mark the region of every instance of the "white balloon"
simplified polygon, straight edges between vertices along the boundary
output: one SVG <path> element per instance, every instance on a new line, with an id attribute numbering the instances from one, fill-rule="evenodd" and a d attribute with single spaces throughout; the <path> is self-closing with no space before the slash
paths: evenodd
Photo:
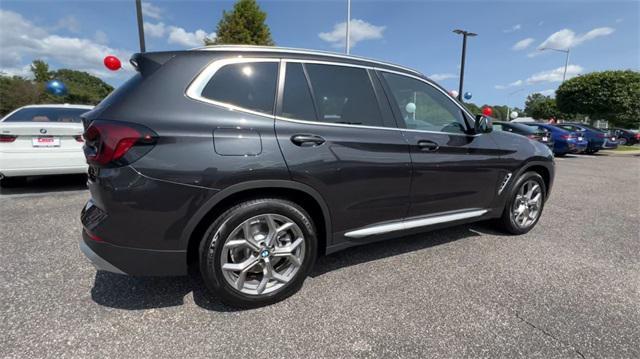
<path id="1" fill-rule="evenodd" d="M 415 103 L 411 102 L 410 102 L 406 105 L 405 109 L 407 113 L 411 113 L 411 114 L 415 113 L 416 109 L 416 107 Z"/>
<path id="2" fill-rule="evenodd" d="M 513 111 L 510 113 L 510 117 L 512 120 L 517 118 L 519 114 L 518 113 L 517 111 Z"/>
<path id="3" fill-rule="evenodd" d="M 456 97 L 458 97 L 459 93 L 459 92 L 455 90 L 451 90 L 453 91 L 450 91 L 451 96 Z"/>

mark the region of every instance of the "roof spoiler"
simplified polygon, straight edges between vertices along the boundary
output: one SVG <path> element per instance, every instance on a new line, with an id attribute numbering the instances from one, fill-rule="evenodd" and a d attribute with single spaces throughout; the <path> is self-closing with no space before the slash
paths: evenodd
<path id="1" fill-rule="evenodd" d="M 131 65 L 140 73 L 145 76 L 149 75 L 154 72 L 168 61 L 176 55 L 172 52 L 156 52 L 150 53 L 144 52 L 146 53 L 137 53 L 133 54 L 130 60 Z"/>

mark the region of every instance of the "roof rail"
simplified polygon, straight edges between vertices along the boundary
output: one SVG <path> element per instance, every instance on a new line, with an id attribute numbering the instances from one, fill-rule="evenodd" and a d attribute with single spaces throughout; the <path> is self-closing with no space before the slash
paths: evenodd
<path id="1" fill-rule="evenodd" d="M 349 55 L 326 51 L 318 50 L 312 50 L 296 48 L 251 45 L 209 45 L 204 47 L 194 48 L 190 50 L 205 51 L 236 51 L 259 52 L 276 52 L 326 56 L 330 57 L 365 61 L 382 65 L 396 68 L 422 76 L 425 76 L 418 71 L 410 68 L 395 64 L 364 57 Z"/>

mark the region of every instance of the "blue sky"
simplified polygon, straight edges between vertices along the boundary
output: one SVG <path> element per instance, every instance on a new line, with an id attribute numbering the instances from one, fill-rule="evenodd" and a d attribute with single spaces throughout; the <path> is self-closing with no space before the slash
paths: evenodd
<path id="1" fill-rule="evenodd" d="M 352 54 L 390 61 L 417 69 L 436 80 L 448 89 L 457 89 L 461 43 L 461 38 L 450 31 L 456 28 L 463 28 L 480 34 L 468 41 L 465 90 L 473 92 L 472 101 L 479 104 L 505 104 L 522 107 L 527 95 L 534 92 L 551 93 L 560 84 L 565 57 L 563 53 L 537 50 L 541 46 L 571 49 L 568 77 L 593 71 L 612 69 L 640 69 L 640 1 L 499 1 L 430 1 L 352 0 Z M 125 61 L 138 49 L 134 0 L 104 1 L 26 1 L 4 0 L 0 4 L 0 71 L 12 74 L 26 74 L 28 64 L 35 58 L 44 58 L 55 68 L 65 67 L 90 71 L 116 86 L 133 74 L 129 67 L 115 73 L 107 71 L 102 64 L 102 58 L 111 52 Z M 277 45 L 343 52 L 346 1 L 268 1 L 258 1 L 268 16 L 267 22 Z M 147 31 L 147 51 L 190 48 L 199 44 L 203 36 L 213 36 L 223 9 L 229 10 L 233 5 L 233 1 L 143 1 Z"/>

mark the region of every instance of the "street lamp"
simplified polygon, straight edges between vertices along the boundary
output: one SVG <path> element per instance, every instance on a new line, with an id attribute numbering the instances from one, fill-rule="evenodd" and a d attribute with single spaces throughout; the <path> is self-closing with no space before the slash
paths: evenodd
<path id="1" fill-rule="evenodd" d="M 463 43 L 461 59 L 460 80 L 459 84 L 458 99 L 460 101 L 462 101 L 463 88 L 464 74 L 465 61 L 466 53 L 466 47 L 467 37 L 474 37 L 478 34 L 459 29 L 456 29 L 452 31 L 459 35 L 463 35 Z"/>
<path id="2" fill-rule="evenodd" d="M 346 33 L 346 54 L 348 55 L 350 52 L 350 27 L 351 7 L 351 0 L 347 0 L 347 12 Z"/>
<path id="3" fill-rule="evenodd" d="M 143 23 L 143 16 L 142 11 L 141 0 L 137 0 L 135 1 L 136 9 L 136 13 L 138 29 L 139 40 L 140 48 L 140 52 L 143 53 L 146 51 Z"/>
<path id="4" fill-rule="evenodd" d="M 564 49 L 560 49 L 544 47 L 542 48 L 540 48 L 539 51 L 551 50 L 553 51 L 562 52 L 566 54 L 565 64 L 562 82 L 564 82 L 566 78 L 567 69 L 568 65 L 570 52 L 570 48 Z"/>

